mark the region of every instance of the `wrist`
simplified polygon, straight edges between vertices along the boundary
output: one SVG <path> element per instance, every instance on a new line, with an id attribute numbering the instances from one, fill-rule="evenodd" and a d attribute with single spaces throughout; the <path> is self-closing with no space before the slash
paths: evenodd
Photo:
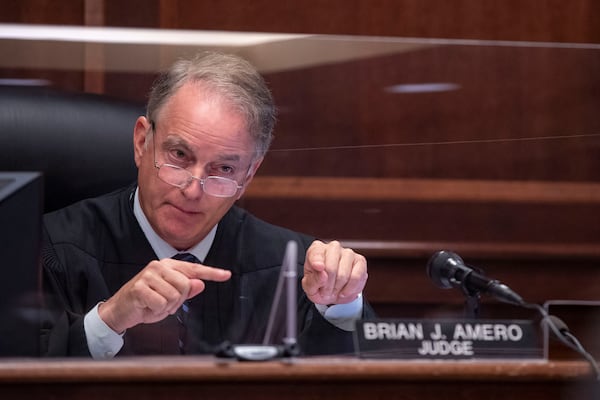
<path id="1" fill-rule="evenodd" d="M 98 314 L 101 320 L 112 330 L 116 333 L 120 335 L 124 333 L 126 329 L 125 327 L 120 327 L 116 322 L 114 317 L 113 319 L 113 314 L 112 309 L 109 302 L 103 301 L 98 304 Z"/>

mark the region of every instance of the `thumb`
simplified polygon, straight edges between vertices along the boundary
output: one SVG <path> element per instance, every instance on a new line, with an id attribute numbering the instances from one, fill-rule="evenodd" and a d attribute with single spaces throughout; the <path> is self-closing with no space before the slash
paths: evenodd
<path id="1" fill-rule="evenodd" d="M 192 298 L 196 296 L 202 292 L 205 288 L 205 284 L 202 280 L 198 279 L 190 279 L 190 291 L 187 298 L 188 299 Z"/>

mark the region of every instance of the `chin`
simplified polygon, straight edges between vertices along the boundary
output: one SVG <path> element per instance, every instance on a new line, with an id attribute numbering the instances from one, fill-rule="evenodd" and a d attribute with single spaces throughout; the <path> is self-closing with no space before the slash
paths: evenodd
<path id="1" fill-rule="evenodd" d="M 181 235 L 171 235 L 163 239 L 172 246 L 178 250 L 183 251 L 181 250 L 186 250 L 198 243 L 202 239 L 197 239 L 194 237 L 189 238 Z"/>
<path id="2" fill-rule="evenodd" d="M 195 244 L 198 240 L 200 232 L 198 228 L 200 224 L 196 223 L 190 223 L 189 219 L 185 221 L 176 221 L 171 219 L 168 223 L 162 225 L 159 234 L 161 237 L 171 245 L 185 243 L 190 243 Z M 178 245 L 173 247 L 179 247 Z"/>

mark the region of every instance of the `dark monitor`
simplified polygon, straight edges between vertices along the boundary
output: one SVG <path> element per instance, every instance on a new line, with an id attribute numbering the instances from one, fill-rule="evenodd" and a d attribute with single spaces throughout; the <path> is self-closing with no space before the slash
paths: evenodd
<path id="1" fill-rule="evenodd" d="M 39 267 L 43 197 L 43 180 L 41 174 L 36 172 L 0 172 L 0 341 L 0 356 L 35 356 L 39 354 L 40 301 L 39 294 Z"/>

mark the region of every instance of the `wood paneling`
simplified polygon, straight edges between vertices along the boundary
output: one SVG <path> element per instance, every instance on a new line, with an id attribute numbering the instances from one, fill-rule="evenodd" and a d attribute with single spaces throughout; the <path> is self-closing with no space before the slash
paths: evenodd
<path id="1" fill-rule="evenodd" d="M 257 0 L 250 2 L 242 2 L 235 0 L 187 0 L 163 1 L 170 4 L 171 12 L 163 27 L 168 28 L 307 33 L 348 34 L 438 38 L 488 39 L 493 40 L 524 40 L 570 42 L 600 42 L 600 30 L 593 17 L 600 14 L 600 4 L 592 0 L 576 0 L 568 2 L 557 0 L 522 1 L 518 0 L 457 0 L 449 2 L 444 0 L 308 0 L 300 2 L 292 0 Z M 115 3 L 119 0 L 106 0 Z"/>
<path id="2" fill-rule="evenodd" d="M 542 0 L 526 2 L 518 0 L 457 0 L 450 2 L 442 0 L 307 0 L 300 2 L 292 0 L 255 0 L 250 3 L 236 0 L 133 0 L 124 2 L 120 0 L 103 0 L 107 26 L 155 27 L 187 29 L 344 34 L 391 36 L 504 40 L 529 40 L 553 42 L 600 42 L 600 28 L 593 18 L 600 13 L 600 4 L 592 0 Z M 3 0 L 0 21 L 46 24 L 84 24 L 85 0 Z"/>
<path id="3" fill-rule="evenodd" d="M 393 305 L 407 308 L 416 307 L 409 315 L 420 317 L 425 309 L 431 317 L 451 306 L 455 316 L 460 316 L 465 298 L 459 290 L 446 290 L 436 287 L 426 274 L 427 261 L 435 250 L 452 249 L 464 259 L 466 263 L 482 270 L 486 276 L 502 281 L 522 296 L 526 302 L 542 304 L 549 300 L 583 300 L 590 301 L 598 299 L 597 283 L 600 282 L 600 272 L 597 266 L 600 259 L 599 255 L 585 259 L 571 256 L 537 257 L 531 253 L 524 255 L 505 253 L 504 258 L 498 258 L 488 255 L 478 255 L 467 250 L 462 251 L 465 245 L 450 247 L 453 243 L 442 243 L 440 247 L 421 257 L 412 257 L 400 255 L 390 256 L 372 256 L 366 251 L 370 266 L 369 283 L 366 290 L 367 297 L 380 314 L 397 317 L 408 315 L 398 312 L 400 308 L 394 310 Z M 526 315 L 538 317 L 535 313 L 512 306 L 499 307 L 496 300 L 484 294 L 482 298 L 484 314 L 506 318 Z"/>
<path id="4" fill-rule="evenodd" d="M 334 201 L 303 199 L 257 199 L 247 198 L 240 203 L 247 209 L 269 222 L 285 226 L 326 239 L 336 238 L 345 240 L 431 242 L 520 243 L 579 244 L 597 244 L 600 233 L 598 225 L 594 221 L 599 209 L 597 205 L 575 204 L 571 205 L 519 204 L 458 202 L 343 201 Z"/>
<path id="5" fill-rule="evenodd" d="M 342 201 L 346 200 L 353 201 L 368 200 L 441 202 L 456 201 L 470 203 L 500 202 L 505 203 L 566 204 L 600 204 L 600 184 L 588 183 L 516 181 L 487 181 L 446 179 L 442 180 L 424 179 L 349 178 L 315 177 L 292 177 L 258 176 L 253 180 L 253 184 L 246 190 L 246 197 L 255 198 L 287 199 L 294 198 Z"/>
<path id="6" fill-rule="evenodd" d="M 359 360 L 350 357 L 340 358 L 322 358 L 275 361 L 260 363 L 244 363 L 195 357 L 153 358 L 101 361 L 88 361 L 4 362 L 0 364 L 0 392 L 5 398 L 36 399 L 44 397 L 67 399 L 173 399 L 302 399 L 383 399 L 404 398 L 435 399 L 471 399 L 475 398 L 544 400 L 553 399 L 596 399 L 599 385 L 589 378 L 590 367 L 582 362 L 565 361 L 555 362 L 518 361 L 502 362 L 434 362 Z"/>
<path id="7" fill-rule="evenodd" d="M 0 16 L 0 23 L 19 23 L 42 24 L 85 25 L 84 12 L 84 6 L 85 0 L 2 0 L 0 4 L 1 9 Z"/>
<path id="8" fill-rule="evenodd" d="M 459 290 L 445 291 L 435 287 L 426 274 L 427 261 L 437 250 L 450 250 L 456 252 L 469 264 L 482 269 L 487 276 L 500 280 L 515 290 L 528 302 L 541 304 L 552 299 L 595 300 L 599 298 L 600 266 L 600 229 L 594 221 L 600 213 L 598 184 L 578 183 L 378 179 L 290 177 L 265 177 L 257 176 L 241 201 L 245 208 L 271 222 L 309 233 L 324 239 L 337 239 L 367 257 L 369 268 L 369 280 L 365 293 L 377 314 L 388 317 L 463 316 L 465 298 Z M 505 305 L 483 295 L 482 315 L 497 318 L 538 318 L 529 311 Z"/>
<path id="9" fill-rule="evenodd" d="M 16 23 L 58 25 L 86 25 L 85 10 L 85 0 L 56 1 L 52 0 L 1 0 L 0 5 L 0 23 Z M 85 81 L 83 71 L 67 71 L 55 69 L 37 69 L 32 66 L 32 68 L 0 68 L 0 78 L 13 79 L 26 79 L 41 80 L 51 85 L 71 91 L 83 91 Z M 5 48 L 1 48 L 3 57 L 10 57 Z M 43 54 L 47 57 L 52 57 L 52 55 Z"/>
<path id="10" fill-rule="evenodd" d="M 381 241 L 438 242 L 499 243 L 565 245 L 586 245 L 600 249 L 600 228 L 593 217 L 600 214 L 599 184 L 446 180 L 426 180 L 286 177 L 265 177 L 257 176 L 239 203 L 245 208 L 269 221 L 328 239 L 337 238 L 347 240 Z"/>
<path id="11" fill-rule="evenodd" d="M 600 52 L 596 50 L 532 48 L 493 46 L 449 46 L 439 45 L 393 55 L 266 74 L 281 111 L 273 148 L 260 173 L 269 175 L 348 176 L 415 178 L 582 181 L 600 180 L 600 122 L 596 116 L 600 98 Z M 424 83 L 452 83 L 458 88 L 447 92 L 390 93 L 389 89 L 400 84 L 420 84 Z"/>
<path id="12" fill-rule="evenodd" d="M 159 12 L 162 10 L 159 8 L 160 0 L 129 0 L 125 1 L 113 0 L 103 0 L 105 5 L 105 26 L 123 27 L 165 28 L 161 22 Z M 178 5 L 176 1 L 170 2 L 173 9 L 177 9 Z"/>

